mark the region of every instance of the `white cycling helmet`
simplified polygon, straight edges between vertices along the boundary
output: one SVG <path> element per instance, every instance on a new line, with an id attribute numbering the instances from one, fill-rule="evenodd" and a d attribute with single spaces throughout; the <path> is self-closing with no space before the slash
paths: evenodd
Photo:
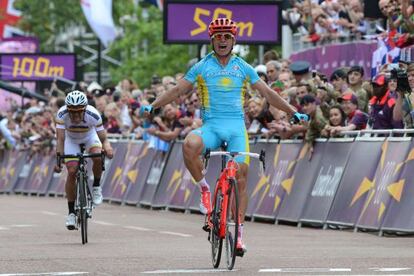
<path id="1" fill-rule="evenodd" d="M 83 107 L 87 105 L 88 103 L 87 97 L 86 96 L 83 92 L 76 90 L 74 90 L 67 95 L 65 100 L 65 104 L 68 106 L 74 107 L 78 106 L 79 107 Z"/>

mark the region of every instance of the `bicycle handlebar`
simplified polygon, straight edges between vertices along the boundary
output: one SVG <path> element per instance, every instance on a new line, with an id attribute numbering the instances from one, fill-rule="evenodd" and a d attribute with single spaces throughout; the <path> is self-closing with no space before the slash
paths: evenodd
<path id="1" fill-rule="evenodd" d="M 263 176 L 265 169 L 265 151 L 261 149 L 260 155 L 259 153 L 243 152 L 238 152 L 218 151 L 210 151 L 210 149 L 207 149 L 205 154 L 204 155 L 205 160 L 206 160 L 204 169 L 206 170 L 208 165 L 208 161 L 211 156 L 226 156 L 230 158 L 230 159 L 234 159 L 237 156 L 248 156 L 259 159 L 259 162 L 260 160 L 262 166 L 260 168 L 261 173 Z"/>
<path id="2" fill-rule="evenodd" d="M 102 169 L 104 172 L 105 168 L 105 153 L 103 152 L 99 153 L 83 153 L 73 154 L 57 155 L 57 164 L 60 168 L 61 166 L 61 160 L 67 158 L 75 158 L 79 160 L 79 159 L 84 158 L 88 158 L 101 157 L 102 163 Z"/>

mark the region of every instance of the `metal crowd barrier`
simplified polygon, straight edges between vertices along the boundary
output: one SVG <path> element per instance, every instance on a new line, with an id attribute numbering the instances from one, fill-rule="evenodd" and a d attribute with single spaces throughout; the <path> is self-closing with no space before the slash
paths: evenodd
<path id="1" fill-rule="evenodd" d="M 411 185 L 414 178 L 414 143 L 411 130 L 387 130 L 383 131 L 371 130 L 344 132 L 345 137 L 324 139 L 317 139 L 312 155 L 302 140 L 256 139 L 251 140 L 251 151 L 255 152 L 266 151 L 266 170 L 263 176 L 259 174 L 259 166 L 253 162 L 250 166 L 248 177 L 249 204 L 246 215 L 252 221 L 263 220 L 276 223 L 293 223 L 299 226 L 306 225 L 318 226 L 322 228 L 333 227 L 375 231 L 379 233 L 414 233 L 414 200 L 414 185 Z M 102 181 L 104 198 L 106 201 L 132 205 L 179 210 L 185 212 L 198 211 L 199 194 L 197 185 L 185 167 L 182 155 L 182 141 L 173 142 L 168 152 L 157 151 L 146 142 L 119 135 L 111 137 L 116 157 L 108 162 Z M 0 166 L 1 172 L 0 193 L 17 193 L 42 196 L 64 196 L 65 173 L 55 175 L 52 170 L 55 162 L 53 151 L 48 155 L 36 154 L 32 157 L 25 151 L 7 151 L 0 158 Z M 212 161 L 206 176 L 207 182 L 213 186 L 220 169 L 220 162 Z"/>

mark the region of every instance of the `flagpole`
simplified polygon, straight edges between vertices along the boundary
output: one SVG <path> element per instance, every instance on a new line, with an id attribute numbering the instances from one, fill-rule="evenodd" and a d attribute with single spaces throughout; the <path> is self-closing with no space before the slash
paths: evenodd
<path id="1" fill-rule="evenodd" d="M 101 82 L 101 42 L 99 38 L 96 40 L 98 41 L 97 50 L 97 80 L 98 84 L 102 85 Z"/>

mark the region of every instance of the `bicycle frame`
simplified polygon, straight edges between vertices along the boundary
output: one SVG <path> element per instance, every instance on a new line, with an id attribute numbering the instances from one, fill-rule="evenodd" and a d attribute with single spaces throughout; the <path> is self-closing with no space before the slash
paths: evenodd
<path id="1" fill-rule="evenodd" d="M 207 171 L 209 156 L 222 156 L 222 168 L 215 188 L 213 202 L 213 208 L 212 212 L 206 215 L 206 220 L 203 229 L 209 233 L 209 240 L 212 246 L 212 257 L 213 267 L 217 268 L 220 263 L 223 240 L 226 240 L 225 244 L 227 261 L 227 269 L 232 270 L 234 266 L 236 256 L 243 256 L 243 253 L 240 253 L 237 248 L 240 218 L 239 213 L 239 199 L 238 188 L 236 178 L 236 174 L 239 167 L 235 160 L 235 157 L 241 155 L 257 158 L 262 162 L 262 173 L 265 168 L 265 153 L 262 149 L 261 154 L 245 152 L 229 152 L 223 151 L 211 152 L 208 149 L 205 155 L 205 166 L 204 171 Z"/>
<path id="2" fill-rule="evenodd" d="M 105 156 L 103 152 L 100 153 L 84 154 L 84 146 L 82 143 L 80 146 L 80 153 L 72 155 L 57 155 L 57 163 L 60 168 L 61 164 L 61 160 L 65 158 L 76 158 L 78 161 L 78 165 L 76 175 L 76 193 L 75 208 L 75 212 L 77 219 L 77 228 L 81 227 L 82 244 L 88 243 L 87 234 L 87 219 L 91 217 L 91 213 L 93 208 L 92 197 L 90 189 L 87 181 L 86 158 L 90 158 L 99 157 L 102 159 L 102 170 L 105 171 L 105 166 L 104 162 Z"/>
<path id="3" fill-rule="evenodd" d="M 226 219 L 227 209 L 229 198 L 229 193 L 230 185 L 229 180 L 231 179 L 235 180 L 237 169 L 237 164 L 232 159 L 227 162 L 225 167 L 220 174 L 219 179 L 216 186 L 214 194 L 213 207 L 217 203 L 215 202 L 216 196 L 219 190 L 221 190 L 223 196 L 223 200 L 221 204 L 221 215 L 219 231 L 219 238 L 225 238 L 226 231 Z M 208 214 L 208 220 L 211 224 L 211 214 Z"/>

